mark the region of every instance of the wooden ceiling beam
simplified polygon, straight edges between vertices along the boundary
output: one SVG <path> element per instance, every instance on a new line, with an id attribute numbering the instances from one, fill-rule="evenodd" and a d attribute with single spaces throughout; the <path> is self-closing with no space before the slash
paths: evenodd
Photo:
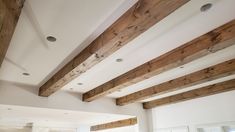
<path id="1" fill-rule="evenodd" d="M 228 76 L 229 75 L 235 74 L 235 59 L 234 59 L 216 65 L 187 75 L 174 79 L 158 85 L 133 93 L 123 97 L 117 99 L 116 102 L 117 105 L 124 105 L 142 100 L 150 98 L 154 96 L 161 95 L 170 92 L 174 91 L 188 87 L 199 84 L 209 81 Z"/>
<path id="2" fill-rule="evenodd" d="M 83 100 L 88 102 L 116 91 L 144 80 L 152 77 L 169 70 L 180 66 L 193 61 L 209 54 L 213 53 L 230 46 L 235 44 L 234 42 L 235 38 L 235 20 L 233 20 L 197 38 L 171 51 L 146 63 L 130 71 L 99 86 L 83 94 Z M 119 105 L 123 103 L 118 102 Z M 117 100 L 123 100 L 122 98 Z M 126 102 L 125 100 L 121 102 Z"/>
<path id="3" fill-rule="evenodd" d="M 99 125 L 92 126 L 90 130 L 93 131 L 97 131 L 109 129 L 117 128 L 121 127 L 130 126 L 137 124 L 137 118 L 131 118 L 129 119 L 121 120 L 113 122 L 103 124 Z"/>
<path id="4" fill-rule="evenodd" d="M 39 91 L 39 95 L 47 97 L 60 89 L 68 83 L 82 74 L 91 68 L 95 65 L 109 56 L 119 49 L 138 36 L 160 21 L 174 11 L 190 0 L 140 0 L 125 13 L 113 24 L 106 30 L 87 47 L 60 70 L 42 86 L 41 86 Z"/>
<path id="5" fill-rule="evenodd" d="M 22 7 L 23 9 L 24 0 L 0 0 L 0 67 L 4 59 L 7 52 L 7 50 L 9 46 L 18 21 L 19 17 L 21 13 Z"/>
<path id="6" fill-rule="evenodd" d="M 194 99 L 211 95 L 218 94 L 224 92 L 235 90 L 235 79 L 224 82 L 220 83 L 219 83 L 212 85 L 197 89 L 193 90 L 178 94 L 163 98 L 143 103 L 144 110 L 145 109 L 150 109 L 159 106 L 171 104 L 180 102 L 189 100 Z"/>

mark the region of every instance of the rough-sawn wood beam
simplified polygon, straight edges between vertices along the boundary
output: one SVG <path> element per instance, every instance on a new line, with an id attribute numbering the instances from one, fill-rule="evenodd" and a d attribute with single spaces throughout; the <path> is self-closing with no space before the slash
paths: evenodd
<path id="1" fill-rule="evenodd" d="M 121 120 L 108 123 L 97 125 L 91 127 L 90 130 L 93 131 L 97 131 L 116 128 L 122 127 L 129 126 L 137 124 L 137 118 L 131 118 L 129 119 Z"/>
<path id="2" fill-rule="evenodd" d="M 116 102 L 117 105 L 124 105 L 142 100 L 150 98 L 154 96 L 161 95 L 170 92 L 174 91 L 188 87 L 202 83 L 220 78 L 225 77 L 230 75 L 235 74 L 235 59 L 233 59 L 228 61 L 212 66 L 207 68 L 190 74 L 174 79 L 146 89 L 133 93 L 117 99 Z"/>
<path id="3" fill-rule="evenodd" d="M 10 44 L 11 39 L 15 30 L 15 28 L 17 24 L 19 17 L 21 13 L 22 7 L 23 9 L 24 0 L 0 0 L 0 68 L 4 59 L 8 48 Z"/>
<path id="4" fill-rule="evenodd" d="M 207 96 L 217 94 L 224 92 L 235 90 L 235 79 L 224 82 L 220 83 L 219 83 L 212 85 L 197 89 L 193 90 L 178 94 L 163 98 L 147 102 L 143 103 L 143 107 L 146 109 L 154 108 L 155 107 L 170 104 L 176 103 L 193 99 Z"/>

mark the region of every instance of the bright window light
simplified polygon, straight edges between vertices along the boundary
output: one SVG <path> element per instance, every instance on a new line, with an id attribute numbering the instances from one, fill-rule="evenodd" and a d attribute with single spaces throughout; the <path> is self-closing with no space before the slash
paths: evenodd
<path id="1" fill-rule="evenodd" d="M 230 129 L 229 132 L 235 132 L 235 129 Z"/>

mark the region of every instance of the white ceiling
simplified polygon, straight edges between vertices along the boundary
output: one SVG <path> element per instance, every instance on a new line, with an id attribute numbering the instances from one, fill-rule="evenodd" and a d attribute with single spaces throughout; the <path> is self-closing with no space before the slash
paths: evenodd
<path id="1" fill-rule="evenodd" d="M 124 12 L 136 2 L 136 0 L 101 0 L 97 1 L 89 0 L 27 0 L 7 54 L 0 71 L 0 80 L 21 83 L 31 85 L 39 86 L 55 73 L 58 69 L 78 53 L 94 39 L 98 35 L 117 19 Z M 79 92 L 84 93 L 144 63 L 169 51 L 232 20 L 235 19 L 235 15 L 234 0 L 191 0 L 186 4 L 174 12 L 157 24 L 122 48 L 65 86 L 62 90 L 68 90 L 74 92 Z M 128 94 L 193 72 L 230 59 L 235 58 L 235 45 L 216 53 L 212 54 L 185 65 L 184 68 L 176 68 L 174 69 L 128 87 L 122 90 L 109 95 L 109 97 L 120 97 Z M 200 12 L 200 7 L 207 3 L 213 3 L 212 8 L 206 12 Z M 55 36 L 58 40 L 53 43 L 46 42 L 45 37 L 49 35 Z M 115 61 L 118 58 L 122 58 L 124 61 L 119 63 Z M 24 72 L 30 73 L 30 76 L 22 76 Z M 234 78 L 233 76 L 229 78 L 224 78 L 224 80 Z M 78 85 L 78 83 L 83 83 L 83 85 Z M 211 82 L 216 83 L 217 81 Z"/>
<path id="2" fill-rule="evenodd" d="M 31 107 L 15 106 L 4 105 L 0 105 L 0 126 L 20 126 L 18 127 L 26 126 L 30 124 L 32 124 L 40 127 L 40 126 L 44 127 L 48 126 L 49 127 L 60 127 L 73 128 L 77 128 L 78 126 L 87 125 L 93 125 L 105 123 L 124 119 L 132 118 L 132 116 L 124 115 L 111 114 L 86 112 L 76 111 L 60 110 L 56 109 L 36 108 Z"/>

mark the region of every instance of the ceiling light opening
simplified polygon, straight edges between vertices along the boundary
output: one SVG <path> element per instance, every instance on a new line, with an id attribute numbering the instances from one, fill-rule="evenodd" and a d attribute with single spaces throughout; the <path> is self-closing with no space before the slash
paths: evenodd
<path id="1" fill-rule="evenodd" d="M 83 85 L 83 83 L 77 83 L 77 85 Z"/>
<path id="2" fill-rule="evenodd" d="M 30 76 L 30 74 L 28 73 L 21 73 L 25 76 Z"/>
<path id="3" fill-rule="evenodd" d="M 122 58 L 118 58 L 117 60 L 116 58 L 116 62 L 122 62 L 124 60 Z"/>
<path id="4" fill-rule="evenodd" d="M 202 11 L 200 12 L 205 12 L 209 10 L 212 6 L 212 4 L 210 3 L 208 3 L 206 4 L 202 6 L 201 6 L 200 10 Z"/>
<path id="5" fill-rule="evenodd" d="M 53 36 L 47 36 L 47 40 L 50 42 L 55 42 L 57 39 Z"/>

